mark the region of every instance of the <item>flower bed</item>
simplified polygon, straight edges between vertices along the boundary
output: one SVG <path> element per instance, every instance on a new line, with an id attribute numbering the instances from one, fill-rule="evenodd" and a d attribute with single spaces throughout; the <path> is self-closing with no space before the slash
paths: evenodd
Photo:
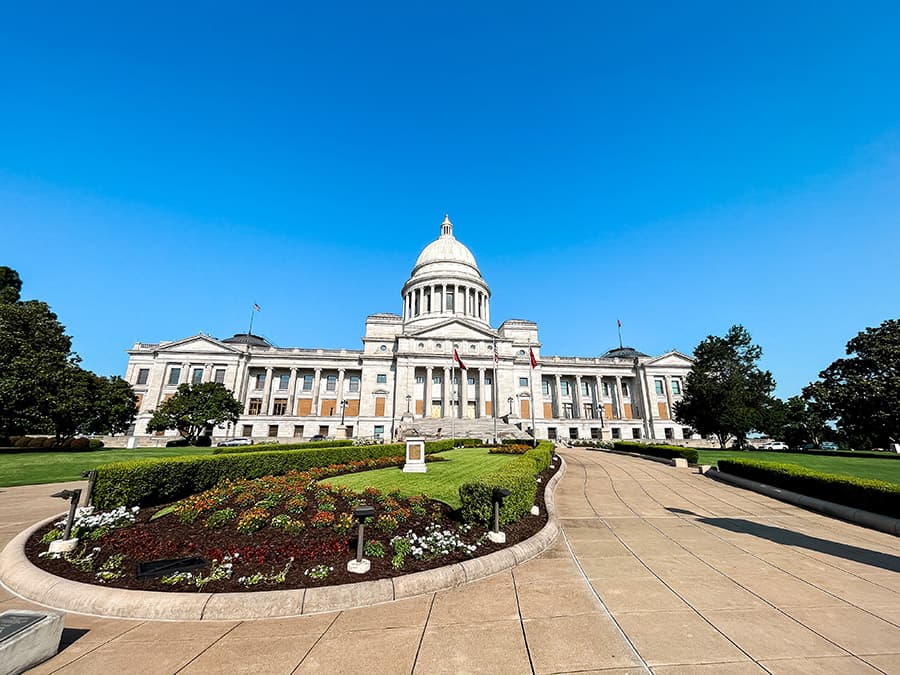
<path id="1" fill-rule="evenodd" d="M 338 465 L 262 478 L 223 481 L 214 488 L 161 507 L 121 509 L 105 513 L 80 511 L 77 525 L 81 546 L 69 555 L 46 555 L 47 542 L 60 536 L 58 523 L 39 530 L 25 546 L 31 562 L 52 573 L 75 581 L 141 590 L 227 592 L 322 586 L 391 577 L 445 565 L 504 548 L 488 541 L 483 526 L 462 523 L 450 507 L 421 495 L 405 498 L 369 488 L 361 494 L 328 485 L 324 478 L 364 467 Z M 361 575 L 346 572 L 346 563 L 354 557 L 357 525 L 351 513 L 361 502 L 375 507 L 375 515 L 367 521 L 365 557 L 371 561 L 371 572 Z M 137 578 L 137 563 L 196 556 L 205 561 L 196 568 L 153 578 Z M 533 535 L 546 523 L 542 490 L 538 490 L 541 516 L 527 516 L 504 528 L 509 546 Z M 364 461 L 385 465 L 397 458 Z M 541 476 L 544 484 L 554 469 Z"/>

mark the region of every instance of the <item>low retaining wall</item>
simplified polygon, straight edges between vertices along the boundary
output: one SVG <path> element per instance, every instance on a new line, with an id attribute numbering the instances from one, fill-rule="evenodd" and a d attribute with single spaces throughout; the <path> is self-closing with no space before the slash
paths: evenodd
<path id="1" fill-rule="evenodd" d="M 553 543 L 559 531 L 553 491 L 567 468 L 560 456 L 560 470 L 547 482 L 544 495 L 549 522 L 536 534 L 524 541 L 497 552 L 440 568 L 387 579 L 324 587 L 240 593 L 168 593 L 111 588 L 71 581 L 51 574 L 33 565 L 25 555 L 24 546 L 33 533 L 45 525 L 59 519 L 59 515 L 43 520 L 17 535 L 0 553 L 0 584 L 19 597 L 50 608 L 96 616 L 128 619 L 196 621 L 207 620 L 238 620 L 291 617 L 368 606 L 448 589 L 504 571 L 539 555 Z"/>

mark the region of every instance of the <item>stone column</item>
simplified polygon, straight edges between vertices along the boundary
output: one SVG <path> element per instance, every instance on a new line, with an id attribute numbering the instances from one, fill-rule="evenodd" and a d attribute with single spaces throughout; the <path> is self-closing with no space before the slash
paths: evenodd
<path id="1" fill-rule="evenodd" d="M 338 371 L 337 390 L 336 388 L 337 399 L 335 411 L 338 415 L 341 408 L 341 401 L 344 400 L 344 381 L 345 369 L 341 367 Z"/>
<path id="2" fill-rule="evenodd" d="M 262 413 L 268 415 L 272 415 L 272 409 L 273 403 L 271 391 L 272 392 L 273 367 L 268 367 L 266 370 L 266 380 L 263 400 Z"/>
<path id="3" fill-rule="evenodd" d="M 603 421 L 605 412 L 604 407 L 602 383 L 602 376 L 598 375 L 595 378 L 595 388 L 596 412 L 598 417 L 601 421 L 601 428 L 603 425 Z"/>
<path id="4" fill-rule="evenodd" d="M 477 370 L 476 395 L 476 418 L 480 418 L 485 416 L 484 395 L 484 375 L 485 369 L 482 367 L 478 367 Z"/>
<path id="5" fill-rule="evenodd" d="M 582 404 L 583 404 L 582 398 L 581 385 L 582 382 L 581 375 L 577 374 L 575 376 L 575 390 L 573 398 L 573 418 L 581 418 L 584 416 Z"/>
<path id="6" fill-rule="evenodd" d="M 425 418 L 431 417 L 431 401 L 433 397 L 432 388 L 433 390 L 433 367 L 429 366 L 425 368 L 426 375 L 423 390 L 423 411 L 422 416 Z"/>
<path id="7" fill-rule="evenodd" d="M 467 382 L 468 378 L 468 370 L 463 370 L 458 368 L 457 372 L 460 380 L 459 385 L 459 392 L 458 399 L 460 402 L 460 418 L 467 418 L 468 400 L 468 386 Z"/>
<path id="8" fill-rule="evenodd" d="M 298 368 L 290 368 L 290 376 L 288 388 L 288 399 L 287 416 L 296 416 L 296 410 L 295 406 L 296 402 L 296 381 L 298 370 Z"/>
<path id="9" fill-rule="evenodd" d="M 624 419 L 624 407 L 623 394 L 621 384 L 622 376 L 617 375 L 615 379 L 615 389 L 616 393 L 615 395 L 616 403 L 615 407 L 617 419 Z"/>
<path id="10" fill-rule="evenodd" d="M 321 412 L 319 408 L 321 383 L 321 368 L 314 368 L 313 387 L 312 416 L 319 417 Z"/>
<path id="11" fill-rule="evenodd" d="M 451 387 L 450 383 L 451 371 L 450 367 L 443 367 L 443 386 L 442 390 L 443 412 L 443 417 L 447 417 L 451 416 L 452 410 L 450 403 L 450 395 Z"/>
<path id="12" fill-rule="evenodd" d="M 669 420 L 673 420 L 674 415 L 673 412 L 672 387 L 671 386 L 671 375 L 664 375 L 664 385 L 667 404 L 668 414 Z"/>

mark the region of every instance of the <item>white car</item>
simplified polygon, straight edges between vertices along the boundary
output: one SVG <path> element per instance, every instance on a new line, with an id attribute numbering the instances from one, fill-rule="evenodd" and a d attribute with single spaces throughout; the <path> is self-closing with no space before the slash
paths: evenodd
<path id="1" fill-rule="evenodd" d="M 770 441 L 758 446 L 758 450 L 787 450 L 790 448 L 786 443 L 777 441 Z"/>
<path id="2" fill-rule="evenodd" d="M 227 440 L 217 443 L 217 447 L 225 447 L 244 446 L 251 445 L 255 442 L 249 438 L 239 437 L 231 439 Z"/>

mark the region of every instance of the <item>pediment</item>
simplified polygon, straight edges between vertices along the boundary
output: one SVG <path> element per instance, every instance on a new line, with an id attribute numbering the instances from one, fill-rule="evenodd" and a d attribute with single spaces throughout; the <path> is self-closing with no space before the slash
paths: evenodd
<path id="1" fill-rule="evenodd" d="M 200 353 L 209 354 L 211 353 L 230 354 L 240 353 L 240 350 L 209 336 L 203 334 L 199 334 L 194 336 L 171 342 L 159 344 L 158 352 Z"/>
<path id="2" fill-rule="evenodd" d="M 690 357 L 675 350 L 673 350 L 649 360 L 644 365 L 655 366 L 693 367 L 693 359 Z"/>
<path id="3" fill-rule="evenodd" d="M 460 319 L 450 319 L 433 325 L 409 332 L 406 336 L 417 338 L 474 340 L 495 340 L 500 337 L 495 331 Z"/>

